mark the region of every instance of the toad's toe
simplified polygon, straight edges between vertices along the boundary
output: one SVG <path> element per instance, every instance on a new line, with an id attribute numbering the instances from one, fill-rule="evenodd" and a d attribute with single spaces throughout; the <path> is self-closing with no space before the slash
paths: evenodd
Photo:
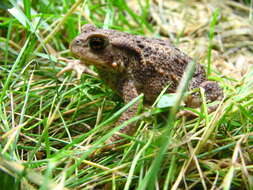
<path id="1" fill-rule="evenodd" d="M 75 71 L 78 80 L 81 79 L 81 75 L 84 73 L 90 74 L 91 75 L 95 77 L 96 77 L 99 75 L 93 71 L 86 66 L 87 65 L 82 64 L 80 60 L 69 60 L 65 58 L 59 58 L 59 60 L 66 62 L 68 62 L 68 65 L 65 67 L 59 72 L 58 72 L 56 76 L 58 77 L 60 76 L 64 73 L 72 70 Z"/>

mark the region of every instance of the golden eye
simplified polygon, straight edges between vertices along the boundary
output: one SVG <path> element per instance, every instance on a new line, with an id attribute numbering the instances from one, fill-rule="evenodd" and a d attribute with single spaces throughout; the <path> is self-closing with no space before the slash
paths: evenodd
<path id="1" fill-rule="evenodd" d="M 89 40 L 89 47 L 93 50 L 97 50 L 95 51 L 102 50 L 104 49 L 106 45 L 106 41 L 102 38 L 96 37 L 92 38 Z"/>

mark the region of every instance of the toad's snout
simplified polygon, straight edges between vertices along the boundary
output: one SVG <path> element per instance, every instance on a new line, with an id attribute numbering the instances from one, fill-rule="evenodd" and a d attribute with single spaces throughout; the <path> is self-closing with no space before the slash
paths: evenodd
<path id="1" fill-rule="evenodd" d="M 70 44 L 69 50 L 70 49 L 72 53 L 77 54 L 78 50 L 79 49 L 80 49 L 82 44 L 82 40 L 78 38 L 75 38 Z"/>

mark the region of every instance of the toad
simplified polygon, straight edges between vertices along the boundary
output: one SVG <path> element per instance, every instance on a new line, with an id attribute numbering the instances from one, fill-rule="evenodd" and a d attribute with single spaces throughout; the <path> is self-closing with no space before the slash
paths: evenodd
<path id="1" fill-rule="evenodd" d="M 63 70 L 58 73 L 58 76 L 69 70 L 75 70 L 79 79 L 83 72 L 95 75 L 97 75 L 86 66 L 89 65 L 95 65 L 99 76 L 107 83 L 109 87 L 116 91 L 122 98 L 126 104 L 141 93 L 144 93 L 144 103 L 148 104 L 152 104 L 163 89 L 168 85 L 167 93 L 171 93 L 175 92 L 182 76 L 187 65 L 192 59 L 173 45 L 170 41 L 155 38 L 151 38 L 108 29 L 100 29 L 90 24 L 85 24 L 81 30 L 81 34 L 74 39 L 70 46 L 71 52 L 80 60 L 71 61 Z M 190 90 L 201 87 L 205 90 L 205 95 L 208 102 L 219 100 L 224 96 L 222 90 L 216 82 L 207 80 L 203 65 L 197 64 L 192 78 L 189 84 L 188 89 Z M 137 110 L 137 102 L 123 113 L 115 124 L 118 125 L 134 116 Z M 186 105 L 190 107 L 199 107 L 201 103 L 200 96 L 195 94 L 187 98 Z M 127 126 L 118 132 L 132 136 L 135 132 L 137 127 L 133 124 Z M 110 138 L 109 142 L 114 142 L 123 138 L 119 135 L 115 134 Z"/>

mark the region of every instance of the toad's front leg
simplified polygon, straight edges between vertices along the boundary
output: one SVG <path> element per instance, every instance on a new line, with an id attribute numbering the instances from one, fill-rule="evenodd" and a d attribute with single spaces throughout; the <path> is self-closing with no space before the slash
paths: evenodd
<path id="1" fill-rule="evenodd" d="M 81 75 L 84 73 L 86 73 L 96 77 L 99 75 L 90 69 L 83 63 L 79 60 L 71 60 L 64 58 L 60 57 L 59 59 L 58 57 L 58 60 L 63 61 L 68 63 L 68 65 L 61 70 L 61 71 L 57 73 L 57 77 L 58 77 L 64 73 L 68 71 L 74 70 L 76 73 L 78 81 L 80 78 L 81 80 Z"/>
<path id="2" fill-rule="evenodd" d="M 138 93 L 134 84 L 134 81 L 132 81 L 129 79 L 123 79 L 123 80 L 119 82 L 119 86 L 118 89 L 122 96 L 125 103 L 127 103 L 138 96 Z M 105 149 L 110 149 L 116 147 L 117 145 L 125 143 L 126 142 L 115 143 L 116 141 L 123 140 L 123 137 L 118 133 L 122 133 L 131 136 L 136 132 L 137 128 L 135 124 L 136 123 L 132 123 L 122 128 L 121 128 L 117 134 L 115 134 L 110 138 L 106 141 L 107 146 L 105 146 Z M 122 123 L 130 119 L 135 116 L 136 113 L 138 108 L 138 102 L 135 103 L 135 104 L 130 107 L 124 112 L 122 114 L 115 124 L 117 126 L 121 125 Z"/>

